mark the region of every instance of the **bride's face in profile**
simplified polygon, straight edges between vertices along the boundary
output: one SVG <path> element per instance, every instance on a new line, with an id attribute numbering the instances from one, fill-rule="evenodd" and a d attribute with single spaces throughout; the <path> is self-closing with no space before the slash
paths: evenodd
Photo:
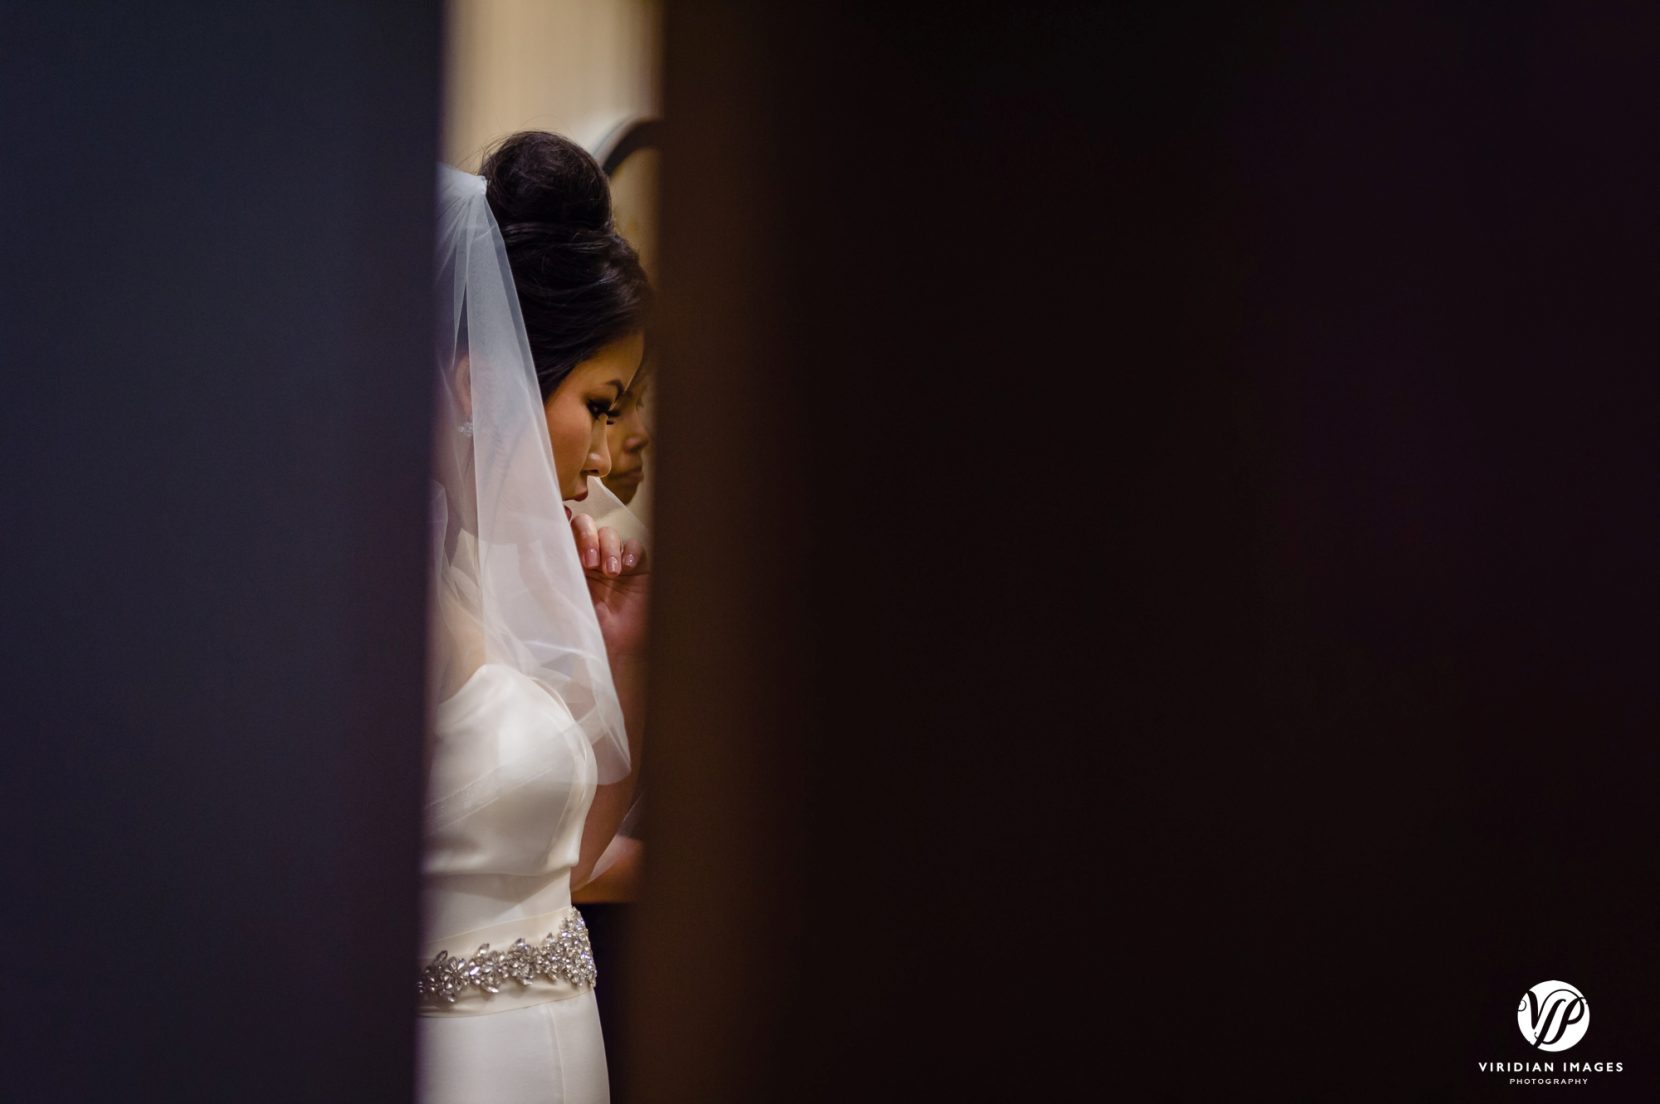
<path id="1" fill-rule="evenodd" d="M 607 444 L 607 424 L 618 414 L 622 399 L 639 368 L 644 354 L 644 334 L 638 332 L 601 348 L 594 356 L 578 364 L 560 383 L 544 405 L 546 420 L 563 499 L 581 499 L 587 495 L 588 476 L 603 477 L 610 471 L 611 461 Z"/>

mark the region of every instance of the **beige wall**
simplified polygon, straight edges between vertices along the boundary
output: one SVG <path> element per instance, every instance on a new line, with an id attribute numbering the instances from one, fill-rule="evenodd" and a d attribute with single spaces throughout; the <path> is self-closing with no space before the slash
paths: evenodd
<path id="1" fill-rule="evenodd" d="M 543 129 L 565 134 L 591 150 L 616 124 L 641 115 L 660 115 L 659 51 L 661 10 L 660 0 L 449 0 L 447 18 L 445 113 L 441 148 L 446 162 L 471 171 L 477 167 L 482 149 L 495 140 L 520 129 Z"/>

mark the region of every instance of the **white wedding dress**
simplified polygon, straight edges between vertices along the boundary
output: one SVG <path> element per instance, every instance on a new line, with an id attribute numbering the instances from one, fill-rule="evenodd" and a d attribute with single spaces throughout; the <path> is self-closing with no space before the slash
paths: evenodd
<path id="1" fill-rule="evenodd" d="M 452 957 L 473 956 L 481 945 L 505 952 L 521 937 L 534 947 L 563 928 L 580 932 L 571 921 L 570 879 L 596 780 L 594 752 L 564 705 L 543 686 L 512 667 L 487 662 L 438 711 L 431 769 L 438 788 L 464 783 L 498 762 L 536 760 L 538 768 L 514 789 L 442 828 L 429 828 L 423 881 L 428 939 L 419 964 L 425 966 L 442 951 Z M 599 1017 L 592 987 L 539 976 L 527 984 L 502 977 L 497 994 L 469 985 L 453 1004 L 424 998 L 418 1023 L 419 1099 L 426 1104 L 589 1104 L 610 1099 Z M 566 754 L 549 756 L 548 740 L 560 741 Z M 585 934 L 566 940 L 586 949 Z"/>
<path id="2" fill-rule="evenodd" d="M 434 424 L 429 682 L 437 702 L 428 751 L 423 895 L 425 944 L 417 964 L 419 1099 L 426 1104 L 593 1104 L 609 1097 L 591 950 L 569 894 L 587 815 L 598 785 L 623 782 L 632 774 L 632 756 L 605 644 L 565 512 L 541 395 L 505 248 L 481 178 L 441 168 L 438 197 L 436 403 Z"/>

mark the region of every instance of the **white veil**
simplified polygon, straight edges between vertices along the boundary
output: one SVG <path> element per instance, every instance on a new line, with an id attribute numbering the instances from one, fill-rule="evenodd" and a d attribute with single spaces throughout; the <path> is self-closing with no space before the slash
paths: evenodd
<path id="1" fill-rule="evenodd" d="M 569 736 L 578 735 L 594 748 L 600 783 L 617 781 L 629 773 L 628 744 L 604 644 L 564 509 L 537 381 L 508 259 L 480 177 L 441 167 L 438 192 L 437 257 L 436 413 L 432 508 L 433 607 L 431 616 L 430 677 L 438 704 L 456 694 L 486 663 L 506 666 L 540 683 L 566 708 L 575 730 L 550 734 L 532 746 L 467 758 L 476 765 L 462 777 L 448 776 L 428 794 L 428 826 L 451 823 L 552 770 L 569 769 Z"/>

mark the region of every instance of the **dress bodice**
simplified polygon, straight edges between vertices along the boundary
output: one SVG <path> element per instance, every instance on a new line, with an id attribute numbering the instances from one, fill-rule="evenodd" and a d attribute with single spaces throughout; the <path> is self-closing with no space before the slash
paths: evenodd
<path id="1" fill-rule="evenodd" d="M 423 880 L 428 944 L 449 946 L 458 935 L 539 917 L 570 905 L 570 874 L 578 859 L 584 821 L 595 791 L 596 769 L 592 748 L 563 703 L 543 686 L 512 667 L 485 663 L 436 712 L 430 786 L 435 797 L 477 790 L 489 796 L 474 809 L 442 823 L 428 823 Z"/>

